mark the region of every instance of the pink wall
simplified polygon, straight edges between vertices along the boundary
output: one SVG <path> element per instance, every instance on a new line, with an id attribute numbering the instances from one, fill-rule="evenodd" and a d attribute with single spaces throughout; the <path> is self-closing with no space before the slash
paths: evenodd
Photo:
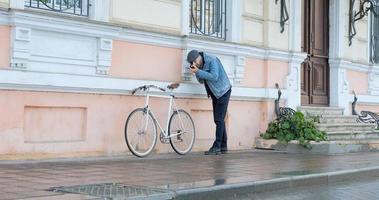
<path id="1" fill-rule="evenodd" d="M 127 116 L 134 108 L 144 106 L 142 97 L 115 95 L 79 94 L 65 93 L 43 92 L 9 91 L 2 90 L 0 97 L 0 105 L 8 105 L 1 107 L 0 126 L 0 155 L 15 155 L 12 159 L 21 155 L 27 155 L 27 158 L 39 158 L 43 155 L 50 154 L 54 157 L 61 156 L 91 155 L 122 154 L 128 153 L 127 147 L 124 141 L 124 127 Z M 229 149 L 248 149 L 253 147 L 255 137 L 259 136 L 259 132 L 262 121 L 261 116 L 262 106 L 260 102 L 237 101 L 231 101 L 226 121 L 229 134 Z M 194 151 L 202 151 L 209 148 L 215 137 L 211 100 L 205 99 L 177 99 L 178 106 L 190 112 L 196 125 L 196 139 Z M 151 104 L 155 113 L 160 119 L 160 123 L 165 127 L 167 99 L 152 98 Z M 172 152 L 170 145 L 158 143 L 155 152 Z M 267 110 L 267 106 L 262 109 Z"/>
<path id="2" fill-rule="evenodd" d="M 5 68 L 9 67 L 10 63 L 10 27 L 8 26 L 0 26 L 0 68 Z"/>
<path id="3" fill-rule="evenodd" d="M 259 59 L 247 58 L 246 61 L 245 71 L 244 78 L 242 82 L 242 85 L 248 87 L 265 87 L 266 83 L 266 76 L 267 76 L 265 68 L 264 61 Z"/>
<path id="4" fill-rule="evenodd" d="M 349 82 L 350 90 L 351 94 L 353 90 L 358 94 L 367 94 L 368 90 L 368 75 L 367 73 L 359 72 L 351 70 L 346 70 L 347 81 Z"/>
<path id="5" fill-rule="evenodd" d="M 288 63 L 278 61 L 262 60 L 250 58 L 247 58 L 246 62 L 245 73 L 242 85 L 248 87 L 262 87 L 273 88 L 275 87 L 275 83 L 279 83 L 281 88 L 286 88 L 286 77 L 288 74 Z"/>
<path id="6" fill-rule="evenodd" d="M 275 87 L 275 83 L 278 83 L 281 88 L 286 88 L 286 77 L 288 74 L 288 63 L 279 61 L 273 61 L 267 60 L 266 63 L 267 76 L 266 87 L 270 88 L 274 88 Z"/>
<path id="7" fill-rule="evenodd" d="M 135 79 L 157 80 L 168 81 L 177 81 L 181 80 L 182 53 L 181 49 L 170 48 L 154 46 L 150 45 L 138 44 L 120 41 L 114 41 L 113 44 L 112 65 L 110 71 L 110 75 L 114 77 L 121 77 Z"/>

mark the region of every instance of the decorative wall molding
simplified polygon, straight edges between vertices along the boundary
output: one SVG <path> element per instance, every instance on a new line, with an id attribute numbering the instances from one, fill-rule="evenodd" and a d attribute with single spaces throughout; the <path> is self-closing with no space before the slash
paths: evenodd
<path id="1" fill-rule="evenodd" d="M 357 97 L 359 100 L 358 105 L 362 104 L 367 105 L 379 105 L 379 100 L 378 96 L 374 95 L 357 95 Z M 354 98 L 354 95 L 352 94 L 351 93 L 348 97 L 348 101 L 351 103 Z"/>
<path id="2" fill-rule="evenodd" d="M 289 72 L 286 78 L 286 82 L 287 94 L 290 98 L 287 99 L 287 103 L 286 107 L 289 107 L 295 109 L 301 105 L 301 65 L 308 55 L 304 53 L 293 53 L 289 59 Z M 291 12 L 290 16 L 289 31 L 289 44 L 288 44 L 290 52 L 301 52 L 301 40 L 298 39 L 301 38 L 301 25 L 302 27 L 301 20 L 301 1 L 294 1 L 290 0 L 289 3 L 289 7 Z"/>
<path id="3" fill-rule="evenodd" d="M 330 85 L 330 106 L 334 106 L 344 108 L 344 113 L 348 115 L 349 101 L 349 88 L 350 90 L 349 84 L 347 80 L 346 73 L 346 69 L 333 65 L 335 64 L 330 64 L 330 83 L 334 83 Z"/>
<path id="4" fill-rule="evenodd" d="M 53 73 L 33 72 L 26 73 L 16 70 L 0 70 L 0 77 L 4 77 L 0 81 L 0 89 L 10 89 L 26 91 L 50 91 L 59 92 L 82 93 L 110 94 L 125 95 L 130 95 L 131 90 L 139 86 L 147 84 L 152 84 L 164 87 L 171 83 L 167 82 L 142 80 L 123 79 L 98 76 L 91 76 Z M 232 92 L 232 99 L 235 100 L 262 101 L 275 99 L 277 91 L 276 89 L 263 88 L 250 88 L 234 86 Z M 175 92 L 177 97 L 188 98 L 206 98 L 205 87 L 199 84 L 187 83 L 182 83 L 180 87 Z M 284 89 L 282 98 L 286 99 L 287 97 L 285 90 Z M 162 93 L 157 91 L 156 93 Z"/>
<path id="5" fill-rule="evenodd" d="M 22 26 L 27 27 L 38 30 L 49 31 L 56 31 L 54 32 L 73 34 L 84 36 L 95 37 L 115 37 L 121 32 L 122 28 L 106 24 L 102 22 L 87 19 L 74 16 L 63 16 L 55 14 L 56 13 L 44 12 L 42 16 L 40 13 L 29 10 L 11 10 L 7 13 L 9 16 L 8 25 L 15 26 Z"/>
<path id="6" fill-rule="evenodd" d="M 15 69 L 26 69 L 29 61 L 30 55 L 31 28 L 19 27 L 12 27 L 11 40 L 11 67 Z"/>
<path id="7" fill-rule="evenodd" d="M 362 72 L 369 72 L 373 65 L 369 64 L 355 63 L 347 60 L 337 59 L 331 59 L 333 58 L 329 59 L 329 63 L 331 67 L 336 67 L 351 70 Z"/>
<path id="8" fill-rule="evenodd" d="M 329 45 L 329 58 L 334 59 L 339 59 L 343 57 L 344 53 L 344 48 L 345 42 L 344 44 L 345 36 L 345 29 L 344 25 L 345 25 L 348 19 L 345 15 L 344 10 L 345 12 L 345 7 L 348 6 L 347 2 L 344 0 L 334 0 L 329 2 L 330 4 L 330 10 L 329 14 L 330 20 L 330 28 L 329 32 L 330 36 Z"/>
<path id="9" fill-rule="evenodd" d="M 77 37 L 78 42 L 87 37 L 88 41 L 83 41 L 90 49 L 92 43 L 98 48 L 92 51 L 96 53 L 95 57 L 91 60 L 91 55 L 83 55 L 84 58 L 67 60 L 62 58 L 52 57 L 48 57 L 41 55 L 30 55 L 30 61 L 31 67 L 28 71 L 37 71 L 53 73 L 62 73 L 93 76 L 100 75 L 107 75 L 111 61 L 110 57 L 112 49 L 103 47 L 112 45 L 110 44 L 115 40 L 123 41 L 174 48 L 183 49 L 183 80 L 188 81 L 188 85 L 196 82 L 186 68 L 188 65 L 185 61 L 186 52 L 192 49 L 196 49 L 214 54 L 219 57 L 228 66 L 226 70 L 232 81 L 232 85 L 238 86 L 243 78 L 246 57 L 265 60 L 273 60 L 285 62 L 301 62 L 305 59 L 302 53 L 291 51 L 292 52 L 261 48 L 226 42 L 200 39 L 195 37 L 184 37 L 130 29 L 81 18 L 55 16 L 53 15 L 41 15 L 37 13 L 26 10 L 12 10 L 5 13 L 11 17 L 7 24 L 16 27 L 25 27 L 34 32 L 41 32 L 65 35 Z M 54 66 L 61 63 L 62 67 L 53 68 L 49 67 L 48 63 L 54 63 Z M 31 44 L 37 44 L 33 39 Z"/>
<path id="10" fill-rule="evenodd" d="M 113 42 L 111 39 L 99 38 L 99 43 L 97 59 L 96 73 L 102 75 L 108 75 L 111 66 L 112 56 L 112 50 Z"/>
<path id="11" fill-rule="evenodd" d="M 25 0 L 9 0 L 10 5 L 9 3 L 11 9 L 24 9 L 25 4 Z"/>
<path id="12" fill-rule="evenodd" d="M 9 19 L 9 15 L 7 11 L 0 9 L 0 25 L 8 25 L 10 24 Z"/>
<path id="13" fill-rule="evenodd" d="M 332 78 L 332 72 L 337 70 L 338 69 L 346 71 L 346 70 L 350 70 L 365 73 L 367 73 L 369 78 L 368 81 L 368 94 L 373 95 L 379 95 L 379 66 L 377 65 L 368 64 L 354 63 L 350 61 L 343 60 L 337 59 L 331 59 L 329 60 L 331 71 L 331 81 L 337 79 Z M 337 86 L 331 85 L 331 94 L 335 94 L 334 93 L 333 87 L 337 87 Z M 331 95 L 332 99 L 333 95 Z"/>
<path id="14" fill-rule="evenodd" d="M 234 78 L 233 83 L 236 85 L 240 85 L 242 80 L 243 80 L 244 76 L 246 61 L 246 57 L 242 56 L 235 56 L 235 67 L 233 76 Z"/>
<path id="15" fill-rule="evenodd" d="M 260 59 L 267 59 L 288 62 L 295 54 L 292 52 L 268 49 L 249 46 L 227 42 L 204 40 L 194 37 L 183 37 L 131 29 L 102 23 L 96 21 L 92 21 L 80 18 L 74 18 L 70 17 L 60 18 L 55 16 L 39 15 L 26 10 L 22 11 L 14 10 L 9 12 L 11 19 L 8 23 L 13 26 L 19 26 L 32 27 L 35 29 L 49 31 L 53 30 L 57 32 L 74 34 L 84 36 L 108 38 L 115 40 L 119 40 L 144 44 L 183 49 L 202 48 L 207 51 L 230 55 L 240 55 Z"/>
<path id="16" fill-rule="evenodd" d="M 90 0 L 90 4 L 91 4 L 89 12 L 89 17 L 94 20 L 106 22 L 110 21 L 109 20 L 109 14 L 110 4 L 110 0 Z"/>
<path id="17" fill-rule="evenodd" d="M 182 0 L 181 3 L 181 35 L 187 36 L 189 34 L 190 28 L 189 30 L 190 22 L 189 24 L 190 8 L 190 0 Z"/>
<path id="18" fill-rule="evenodd" d="M 295 62 L 291 62 L 289 65 L 289 73 L 286 79 L 287 88 L 288 96 L 292 97 L 288 99 L 286 107 L 289 107 L 294 109 L 301 105 L 301 97 L 300 82 L 301 64 Z"/>
<path id="19" fill-rule="evenodd" d="M 227 14 L 227 21 L 231 22 L 232 23 L 227 23 L 227 29 L 226 33 L 227 37 L 226 39 L 229 41 L 237 43 L 241 41 L 241 35 L 242 37 L 241 31 L 241 27 L 242 23 L 241 19 L 242 15 L 242 0 L 234 0 L 232 1 L 226 1 L 227 5 L 226 6 L 231 9 L 230 10 L 231 12 Z"/>
<path id="20" fill-rule="evenodd" d="M 370 71 L 368 78 L 369 78 L 368 83 L 368 94 L 373 95 L 379 95 L 379 71 Z M 378 101 L 379 104 L 379 97 L 377 97 Z"/>
<path id="21" fill-rule="evenodd" d="M 345 30 L 344 26 L 346 17 L 343 12 L 345 7 L 346 1 L 340 0 L 336 0 L 334 1 L 330 1 L 329 4 L 330 9 L 329 10 L 330 25 L 329 36 L 330 37 L 329 44 L 329 68 L 330 66 L 329 77 L 330 89 L 329 94 L 330 102 L 330 106 L 334 106 L 344 108 L 344 113 L 348 115 L 349 101 L 348 96 L 349 88 L 349 84 L 346 77 L 346 68 L 350 65 L 346 65 L 345 61 L 341 60 L 343 56 L 344 48 L 344 36 Z"/>

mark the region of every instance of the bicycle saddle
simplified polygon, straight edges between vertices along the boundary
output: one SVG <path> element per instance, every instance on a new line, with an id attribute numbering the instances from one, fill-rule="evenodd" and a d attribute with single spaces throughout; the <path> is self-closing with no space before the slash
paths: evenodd
<path id="1" fill-rule="evenodd" d="M 178 88 L 180 84 L 178 83 L 172 83 L 166 87 L 169 89 L 174 89 Z"/>

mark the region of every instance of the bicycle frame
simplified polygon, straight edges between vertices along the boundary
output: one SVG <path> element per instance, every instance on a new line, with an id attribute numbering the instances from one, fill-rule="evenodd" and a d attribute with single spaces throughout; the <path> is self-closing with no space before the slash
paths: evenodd
<path id="1" fill-rule="evenodd" d="M 153 119 L 156 123 L 158 126 L 158 127 L 163 134 L 164 136 L 164 138 L 168 138 L 176 136 L 182 134 L 180 133 L 172 134 L 168 135 L 168 131 L 170 118 L 172 114 L 172 108 L 174 108 L 174 112 L 176 112 L 179 110 L 178 109 L 174 100 L 174 97 L 172 89 L 170 95 L 162 95 L 150 94 L 150 88 L 148 88 L 146 93 L 145 104 L 144 109 L 146 109 L 146 113 L 150 113 L 151 113 Z M 157 119 L 157 118 L 153 112 L 149 104 L 150 97 L 154 97 L 165 98 L 169 99 L 169 104 L 167 118 L 166 128 L 164 130 Z M 145 131 L 147 128 L 149 117 L 148 118 L 149 115 L 147 114 L 146 116 L 146 118 Z M 180 122 L 183 127 L 183 123 L 179 115 Z"/>

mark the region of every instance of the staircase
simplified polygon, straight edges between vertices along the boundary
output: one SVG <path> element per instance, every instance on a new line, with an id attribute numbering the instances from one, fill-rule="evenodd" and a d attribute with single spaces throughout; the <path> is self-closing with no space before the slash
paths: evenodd
<path id="1" fill-rule="evenodd" d="M 300 107 L 299 110 L 306 115 L 314 116 L 320 122 L 316 124 L 318 129 L 326 132 L 328 136 L 329 141 L 314 142 L 313 140 L 311 143 L 312 149 L 307 149 L 300 145 L 299 145 L 298 141 L 292 141 L 287 144 L 283 144 L 274 139 L 268 140 L 261 138 L 257 138 L 255 142 L 255 147 L 261 149 L 272 149 L 282 151 L 289 153 L 319 154 L 334 155 L 359 152 L 379 151 L 379 130 L 375 130 L 377 124 L 357 123 L 357 116 L 343 116 L 343 108 L 329 107 Z"/>
<path id="2" fill-rule="evenodd" d="M 376 124 L 358 123 L 357 120 L 357 116 L 343 116 L 343 108 L 329 107 L 300 107 L 300 111 L 306 115 L 315 116 L 319 116 L 319 122 L 317 125 L 318 129 L 326 132 L 330 141 L 352 141 L 356 142 L 361 141 L 379 140 L 379 130 L 376 130 Z"/>

